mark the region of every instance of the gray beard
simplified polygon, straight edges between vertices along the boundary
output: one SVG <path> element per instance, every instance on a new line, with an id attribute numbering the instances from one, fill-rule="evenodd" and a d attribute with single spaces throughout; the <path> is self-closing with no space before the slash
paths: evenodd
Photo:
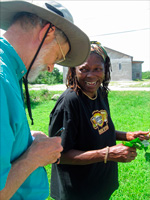
<path id="1" fill-rule="evenodd" d="M 40 65 L 38 66 L 34 69 L 33 70 L 31 66 L 31 69 L 28 75 L 28 81 L 32 83 L 33 82 L 34 82 L 42 70 L 43 71 L 46 67 L 46 65 Z"/>

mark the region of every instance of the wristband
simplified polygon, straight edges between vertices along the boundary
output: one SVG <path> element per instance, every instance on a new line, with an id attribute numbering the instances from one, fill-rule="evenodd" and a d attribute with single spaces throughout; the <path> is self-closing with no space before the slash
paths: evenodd
<path id="1" fill-rule="evenodd" d="M 107 148 L 106 151 L 106 153 L 104 158 L 104 162 L 106 165 L 107 161 L 109 152 L 109 146 L 105 147 Z"/>

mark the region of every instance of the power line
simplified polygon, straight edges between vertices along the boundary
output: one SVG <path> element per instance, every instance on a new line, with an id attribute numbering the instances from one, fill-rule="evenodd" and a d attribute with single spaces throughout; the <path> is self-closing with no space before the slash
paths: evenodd
<path id="1" fill-rule="evenodd" d="M 90 36 L 89 37 L 102 36 L 108 35 L 119 34 L 130 32 L 133 32 L 145 30 L 150 30 L 150 28 L 145 28 L 141 29 L 131 30 L 120 32 L 109 33 L 96 35 Z"/>

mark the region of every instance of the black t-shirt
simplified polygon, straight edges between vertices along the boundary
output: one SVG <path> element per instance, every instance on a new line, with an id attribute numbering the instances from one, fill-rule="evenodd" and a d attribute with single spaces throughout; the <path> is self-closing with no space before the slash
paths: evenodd
<path id="1" fill-rule="evenodd" d="M 50 115 L 49 135 L 53 136 L 60 127 L 65 127 L 65 131 L 61 136 L 62 140 L 63 152 L 66 152 L 71 149 L 75 149 L 85 151 L 100 149 L 104 148 L 107 146 L 112 146 L 116 144 L 116 138 L 114 126 L 110 116 L 109 106 L 107 98 L 107 94 L 104 99 L 101 94 L 101 90 L 98 91 L 97 99 L 91 100 L 86 96 L 82 93 L 78 95 L 73 91 L 71 89 L 67 89 L 61 96 L 58 100 L 55 106 Z M 118 170 L 116 162 L 107 162 L 105 165 L 104 162 L 99 162 L 94 164 L 84 165 L 70 165 L 54 164 L 52 165 L 51 184 L 51 195 L 54 199 L 59 200 L 108 200 L 110 196 L 118 187 Z"/>

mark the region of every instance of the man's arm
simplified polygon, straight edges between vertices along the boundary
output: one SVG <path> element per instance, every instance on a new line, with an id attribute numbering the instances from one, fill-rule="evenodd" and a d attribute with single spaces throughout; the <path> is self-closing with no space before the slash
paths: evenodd
<path id="1" fill-rule="evenodd" d="M 0 199 L 3 200 L 9 200 L 17 190 L 32 172 L 39 167 L 44 166 L 48 164 L 56 162 L 56 160 L 60 157 L 60 153 L 63 149 L 61 145 L 61 138 L 59 137 L 48 138 L 46 135 L 42 133 L 38 133 L 36 136 L 36 134 L 34 135 L 35 139 L 32 144 L 23 155 L 16 160 L 12 163 L 11 169 L 8 175 L 6 184 L 4 189 L 0 191 Z"/>

